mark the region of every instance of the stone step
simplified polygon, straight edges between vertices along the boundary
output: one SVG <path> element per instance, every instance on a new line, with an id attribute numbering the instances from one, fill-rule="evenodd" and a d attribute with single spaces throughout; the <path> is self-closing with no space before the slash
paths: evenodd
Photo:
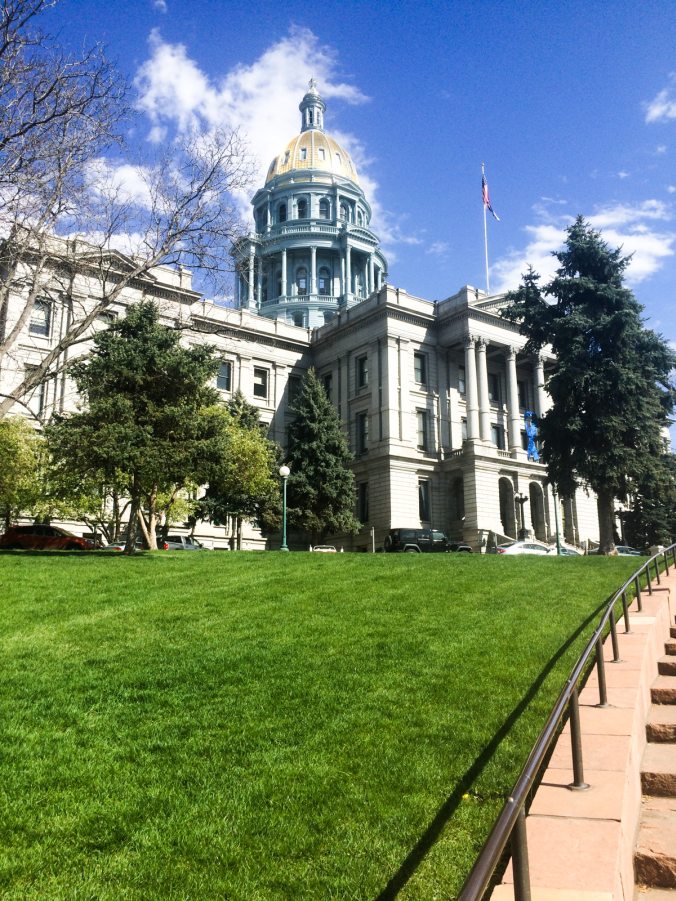
<path id="1" fill-rule="evenodd" d="M 655 888 L 639 885 L 635 888 L 634 901 L 674 901 L 676 898 L 676 889 L 667 889 Z"/>
<path id="2" fill-rule="evenodd" d="M 658 661 L 658 674 L 665 676 L 676 676 L 676 658 L 666 655 Z"/>
<path id="3" fill-rule="evenodd" d="M 651 689 L 651 699 L 653 704 L 676 704 L 676 680 L 672 677 L 659 675 L 652 684 Z"/>
<path id="4" fill-rule="evenodd" d="M 643 794 L 665 798 L 676 798 L 676 748 L 668 743 L 649 743 L 645 746 L 641 767 L 641 782 Z M 674 847 L 676 851 L 676 842 Z"/>
<path id="5" fill-rule="evenodd" d="M 676 742 L 676 705 L 652 705 L 646 725 L 646 734 L 648 742 Z"/>
<path id="6" fill-rule="evenodd" d="M 668 655 L 676 655 L 676 640 L 672 640 L 665 642 L 665 653 Z"/>
<path id="7" fill-rule="evenodd" d="M 670 634 L 672 638 L 676 638 L 676 626 L 670 626 Z"/>
<path id="8" fill-rule="evenodd" d="M 634 855 L 635 878 L 637 883 L 657 888 L 676 888 L 676 798 L 648 798 L 643 800 L 640 827 Z"/>

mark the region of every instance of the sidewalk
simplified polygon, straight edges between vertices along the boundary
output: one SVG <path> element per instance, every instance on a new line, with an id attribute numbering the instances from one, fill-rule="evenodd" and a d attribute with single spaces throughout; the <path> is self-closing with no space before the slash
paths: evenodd
<path id="1" fill-rule="evenodd" d="M 527 817 L 527 837 L 533 901 L 631 901 L 634 897 L 634 851 L 641 808 L 641 763 L 646 745 L 646 726 L 651 706 L 651 686 L 657 677 L 658 665 L 673 624 L 676 601 L 676 567 L 670 567 L 670 576 L 661 575 L 661 585 L 653 584 L 653 594 L 642 591 L 643 609 L 639 614 L 635 601 L 630 608 L 630 633 L 625 634 L 623 618 L 618 623 L 618 638 L 621 661 L 614 663 L 610 638 L 605 643 L 604 652 L 608 707 L 600 708 L 597 669 L 590 676 L 580 696 L 584 780 L 591 786 L 587 791 L 573 791 L 568 787 L 573 781 L 569 724 L 562 731 Z M 513 901 L 511 863 L 501 883 L 492 894 L 493 901 Z"/>

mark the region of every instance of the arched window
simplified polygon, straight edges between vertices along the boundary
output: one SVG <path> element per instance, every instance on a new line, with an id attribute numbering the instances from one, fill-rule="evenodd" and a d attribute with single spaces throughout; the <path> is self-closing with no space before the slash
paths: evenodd
<path id="1" fill-rule="evenodd" d="M 308 218 L 308 204 L 306 199 L 300 199 L 297 204 L 297 219 L 304 219 Z"/>
<path id="2" fill-rule="evenodd" d="M 349 207 L 344 201 L 340 203 L 340 219 L 344 221 L 349 221 Z"/>
<path id="3" fill-rule="evenodd" d="M 319 217 L 323 219 L 330 219 L 330 201 L 326 198 L 321 198 L 319 205 Z"/>
<path id="4" fill-rule="evenodd" d="M 276 296 L 281 297 L 283 293 L 282 286 L 282 280 L 281 273 L 278 273 L 276 277 Z"/>
<path id="5" fill-rule="evenodd" d="M 321 295 L 328 295 L 331 293 L 330 288 L 331 281 L 330 272 L 327 267 L 320 267 L 318 274 L 318 293 Z"/>
<path id="6" fill-rule="evenodd" d="M 357 220 L 359 225 L 363 225 L 364 223 L 364 218 L 363 213 L 361 209 L 359 209 L 358 212 L 357 216 Z"/>
<path id="7" fill-rule="evenodd" d="M 307 295 L 307 269 L 304 267 L 299 267 L 296 271 L 296 286 L 298 295 Z"/>
<path id="8" fill-rule="evenodd" d="M 278 208 L 278 221 L 281 223 L 286 222 L 287 218 L 287 207 L 285 203 L 281 203 Z"/>
<path id="9" fill-rule="evenodd" d="M 266 303 L 268 300 L 268 280 L 267 276 L 263 276 L 261 290 L 261 299 L 262 303 Z"/>
<path id="10" fill-rule="evenodd" d="M 304 317 L 302 312 L 298 311 L 293 313 L 293 324 L 298 327 L 303 327 L 304 323 Z"/>

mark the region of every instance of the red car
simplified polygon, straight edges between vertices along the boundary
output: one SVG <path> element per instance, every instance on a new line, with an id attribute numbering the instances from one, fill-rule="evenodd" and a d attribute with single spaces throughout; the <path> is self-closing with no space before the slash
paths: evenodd
<path id="1" fill-rule="evenodd" d="M 61 528 L 55 526 L 39 524 L 19 525 L 11 526 L 0 538 L 0 549 L 49 550 L 90 550 L 95 548 L 95 543 L 75 535 Z"/>

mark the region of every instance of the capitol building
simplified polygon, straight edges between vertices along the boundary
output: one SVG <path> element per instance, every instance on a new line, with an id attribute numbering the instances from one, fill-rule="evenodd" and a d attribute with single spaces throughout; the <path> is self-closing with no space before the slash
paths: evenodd
<path id="1" fill-rule="evenodd" d="M 518 327 L 499 316 L 505 299 L 466 285 L 439 302 L 417 297 L 389 283 L 387 262 L 371 225 L 371 208 L 350 155 L 325 129 L 326 107 L 313 81 L 300 104 L 300 131 L 270 163 L 265 182 L 253 197 L 252 231 L 232 248 L 236 266 L 236 306 L 228 308 L 213 304 L 193 290 L 188 270 L 157 267 L 142 296 L 157 299 L 163 314 L 189 322 L 186 341 L 210 341 L 222 354 L 217 386 L 226 401 L 239 389 L 259 410 L 271 438 L 284 447 L 291 406 L 306 372 L 313 366 L 341 420 L 352 452 L 357 492 L 355 513 L 363 526 L 357 536 L 333 535 L 332 542 L 351 551 L 381 547 L 390 528 L 429 527 L 445 531 L 452 540 L 467 542 L 477 551 L 524 532 L 542 541 L 553 541 L 558 520 L 562 538 L 571 543 L 599 540 L 595 497 L 579 489 L 573 498 L 555 498 L 544 465 L 527 458 L 524 412 L 544 413 L 549 402 L 543 386 L 550 357 L 526 355 Z M 40 334 L 28 324 L 22 351 L 25 366 L 30 366 L 58 340 L 61 323 L 55 314 Z M 45 418 L 68 405 L 68 378 L 62 374 L 30 401 L 36 414 Z M 250 526 L 243 533 L 243 548 L 278 547 L 280 535 L 266 539 Z M 200 523 L 195 533 L 216 546 L 227 545 L 226 530 Z M 141 298 L 131 286 L 117 309 Z M 290 547 L 307 547 L 302 536 L 290 535 Z"/>

